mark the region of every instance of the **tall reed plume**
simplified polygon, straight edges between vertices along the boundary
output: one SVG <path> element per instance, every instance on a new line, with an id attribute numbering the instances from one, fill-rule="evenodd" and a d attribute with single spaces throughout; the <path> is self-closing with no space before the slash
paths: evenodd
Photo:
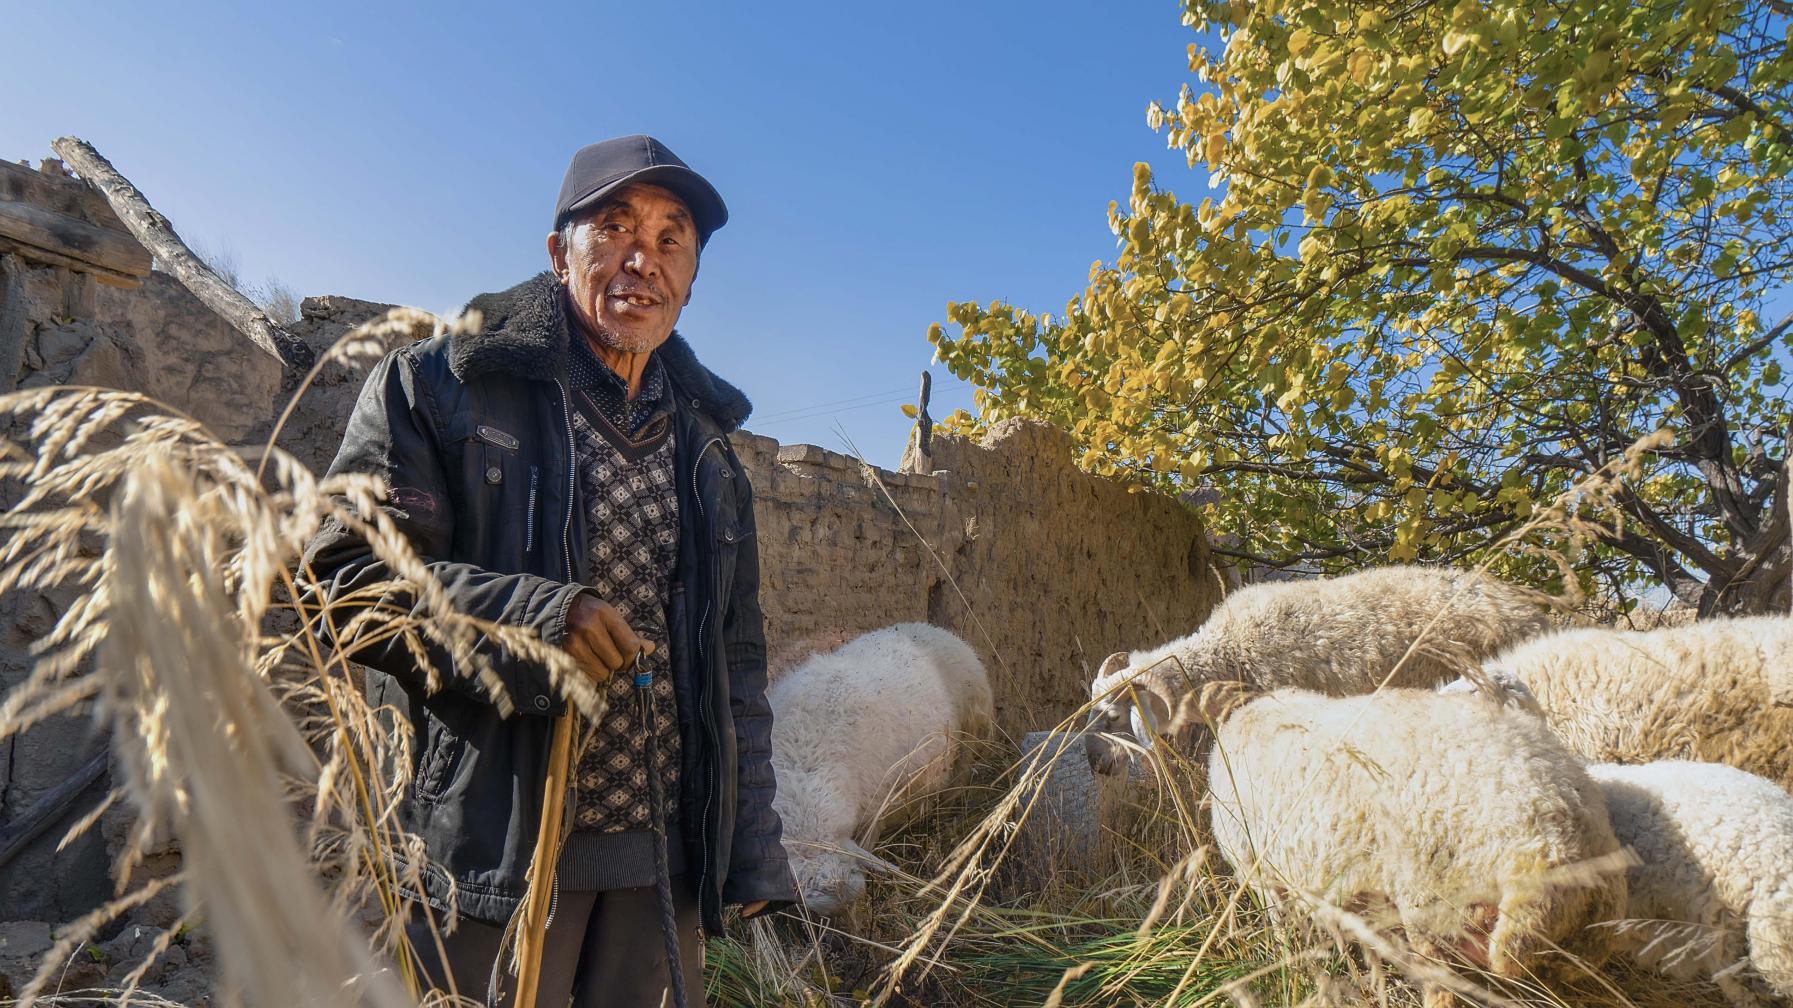
<path id="1" fill-rule="evenodd" d="M 62 961 L 107 924 L 172 885 L 191 921 L 203 921 L 216 945 L 224 994 L 254 1004 L 407 1006 L 423 996 L 404 934 L 405 890 L 416 892 L 427 863 L 420 841 L 396 826 L 395 810 L 408 785 L 412 739 L 364 699 L 350 649 L 332 650 L 333 635 L 360 640 L 401 638 L 420 657 L 432 647 L 450 655 L 455 674 L 477 676 L 506 704 L 502 686 L 474 645 L 485 640 L 541 663 L 578 707 L 595 712 L 601 701 L 569 657 L 526 632 L 479 621 L 456 612 L 439 584 L 380 506 L 385 489 L 366 475 L 319 479 L 272 442 L 250 461 L 189 418 L 134 393 L 62 386 L 0 396 L 0 427 L 15 434 L 0 450 L 0 477 L 12 502 L 0 518 L 0 591 L 37 591 L 73 599 L 51 631 L 34 644 L 35 668 L 0 704 L 0 739 L 59 714 L 91 712 L 112 741 L 115 787 L 105 804 L 128 801 L 138 813 L 130 841 L 114 868 L 117 898 L 67 927 L 20 998 L 27 1005 L 47 988 Z M 298 558 L 324 522 L 338 522 L 364 537 L 394 575 L 356 597 L 322 604 Z M 390 337 L 432 322 L 422 313 L 402 309 L 349 335 L 319 361 L 318 370 L 380 353 Z M 143 854 L 165 834 L 177 839 L 184 859 L 177 875 L 139 879 Z M 99 821 L 104 805 L 73 825 L 70 837 Z"/>

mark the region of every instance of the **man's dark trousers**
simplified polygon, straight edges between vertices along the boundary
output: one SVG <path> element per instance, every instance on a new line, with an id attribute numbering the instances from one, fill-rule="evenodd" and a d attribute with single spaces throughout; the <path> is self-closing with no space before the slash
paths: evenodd
<path id="1" fill-rule="evenodd" d="M 538 997 L 538 1008 L 654 1008 L 671 1003 L 657 894 L 652 886 L 604 891 L 560 890 L 546 939 Z M 496 970 L 497 989 L 489 990 L 503 932 L 502 926 L 462 918 L 453 934 L 441 935 L 447 969 L 426 921 L 414 918 L 406 933 L 422 959 L 427 980 L 439 990 L 451 990 L 476 1002 L 504 1008 L 530 1008 L 514 1004 L 515 979 L 508 974 L 508 960 Z M 687 1000 L 694 1007 L 703 1003 L 703 952 L 695 892 L 688 877 L 680 874 L 672 882 Z M 422 912 L 433 913 L 440 931 L 444 915 L 422 908 Z"/>

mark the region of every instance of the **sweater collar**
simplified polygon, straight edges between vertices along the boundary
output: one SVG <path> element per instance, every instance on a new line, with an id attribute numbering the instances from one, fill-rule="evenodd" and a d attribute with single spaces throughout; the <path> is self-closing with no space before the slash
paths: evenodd
<path id="1" fill-rule="evenodd" d="M 479 295 L 470 301 L 463 312 L 478 311 L 481 317 L 478 330 L 450 331 L 448 357 L 450 370 L 463 381 L 486 374 L 501 373 L 539 381 L 563 380 L 566 376 L 571 334 L 560 286 L 550 272 L 543 272 L 507 290 Z M 692 405 L 710 414 L 727 431 L 738 429 L 751 412 L 751 403 L 739 389 L 719 377 L 699 362 L 686 340 L 675 331 L 655 352 L 684 405 Z"/>

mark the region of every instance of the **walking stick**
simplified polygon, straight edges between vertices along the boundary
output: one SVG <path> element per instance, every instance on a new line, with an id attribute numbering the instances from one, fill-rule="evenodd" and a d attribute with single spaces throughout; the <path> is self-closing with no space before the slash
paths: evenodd
<path id="1" fill-rule="evenodd" d="M 517 1008 L 534 1008 L 536 1000 L 546 935 L 555 893 L 554 875 L 561 847 L 566 795 L 572 770 L 571 759 L 576 713 L 570 708 L 557 718 L 554 725 L 544 786 L 542 812 L 536 847 L 527 874 L 528 883 L 517 942 Z"/>

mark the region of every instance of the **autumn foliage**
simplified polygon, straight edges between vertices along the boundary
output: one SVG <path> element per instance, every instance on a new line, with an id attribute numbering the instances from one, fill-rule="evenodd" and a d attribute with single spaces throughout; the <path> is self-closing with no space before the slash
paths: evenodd
<path id="1" fill-rule="evenodd" d="M 1189 159 L 1183 198 L 1139 164 L 1127 203 L 1108 210 L 1120 251 L 1059 314 L 1038 314 L 999 302 L 955 304 L 929 334 L 947 368 L 979 385 L 979 424 L 1022 414 L 1072 431 L 1088 468 L 1183 492 L 1208 511 L 1224 552 L 1258 563 L 1332 570 L 1379 560 L 1473 560 L 1568 486 L 1658 428 L 1671 432 L 1619 499 L 1621 512 L 1575 558 L 1579 579 L 1626 593 L 1654 581 L 1707 611 L 1757 611 L 1779 604 L 1789 570 L 1784 471 L 1793 266 L 1793 98 L 1788 9 L 1766 0 L 1398 3 L 1351 0 L 1188 2 L 1191 81 L 1171 104 L 1151 103 L 1147 120 Z M 1546 581 L 1553 568 L 1522 550 L 1498 559 L 1506 574 Z"/>

